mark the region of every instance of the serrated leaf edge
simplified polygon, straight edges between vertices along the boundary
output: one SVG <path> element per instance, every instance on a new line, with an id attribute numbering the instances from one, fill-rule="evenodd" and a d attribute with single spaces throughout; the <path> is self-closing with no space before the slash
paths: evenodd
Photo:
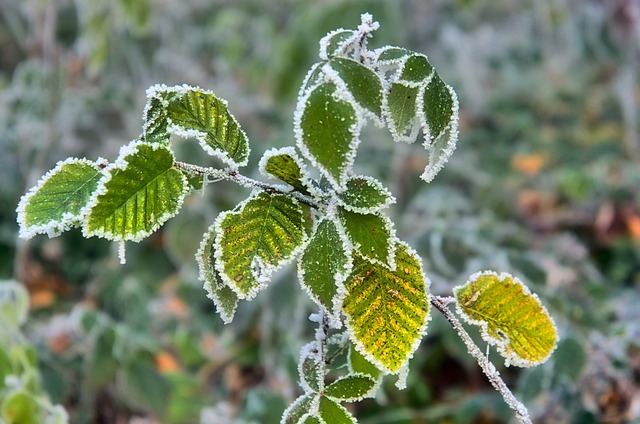
<path id="1" fill-rule="evenodd" d="M 377 127 L 382 128 L 384 125 L 383 115 L 379 116 L 365 107 L 357 101 L 349 89 L 346 83 L 335 69 L 331 67 L 331 62 L 323 64 L 322 71 L 324 73 L 326 80 L 335 84 L 340 93 L 340 97 L 352 104 L 352 105 L 356 111 L 356 116 L 362 116 L 363 121 L 367 117 L 372 120 Z M 384 86 L 379 74 L 372 70 L 372 71 L 380 81 L 380 86 L 382 90 L 379 94 L 381 99 L 383 98 Z M 359 62 L 355 62 L 362 65 L 366 67 L 367 66 Z M 351 60 L 350 58 L 344 58 Z M 382 104 L 381 106 L 381 112 L 382 110 Z"/>
<path id="2" fill-rule="evenodd" d="M 249 300 L 255 297 L 259 291 L 265 288 L 270 280 L 271 276 L 274 272 L 292 262 L 298 255 L 306 245 L 308 238 L 306 231 L 303 231 L 303 241 L 287 257 L 283 257 L 276 266 L 264 263 L 260 258 L 254 257 L 252 261 L 252 268 L 257 267 L 261 269 L 262 274 L 259 279 L 254 275 L 257 285 L 247 293 L 242 293 L 234 282 L 228 277 L 224 271 L 224 264 L 222 260 L 222 250 L 221 245 L 223 232 L 220 227 L 227 215 L 232 214 L 241 213 L 246 205 L 252 200 L 265 191 L 260 189 L 256 189 L 251 192 L 248 198 L 241 202 L 232 210 L 221 212 L 215 220 L 213 224 L 216 232 L 216 236 L 214 244 L 215 266 L 223 282 L 227 285 L 238 295 L 239 299 Z M 291 197 L 286 197 L 297 206 L 300 206 L 300 202 L 296 199 Z"/>
<path id="3" fill-rule="evenodd" d="M 301 255 L 298 261 L 297 268 L 297 273 L 300 284 L 311 300 L 321 308 L 325 309 L 328 315 L 331 328 L 337 329 L 342 328 L 342 321 L 341 316 L 342 312 L 342 299 L 346 296 L 347 292 L 344 283 L 351 272 L 353 267 L 353 263 L 352 252 L 354 248 L 350 241 L 342 224 L 337 216 L 333 213 L 328 213 L 325 217 L 315 220 L 313 230 L 303 248 L 302 254 L 315 234 L 320 224 L 324 221 L 328 220 L 333 222 L 338 232 L 341 242 L 342 249 L 347 255 L 347 262 L 343 268 L 343 272 L 338 273 L 335 277 L 336 289 L 336 293 L 331 301 L 333 306 L 330 310 L 327 305 L 323 305 L 318 297 L 312 291 L 304 279 L 305 271 L 302 267 L 303 263 Z"/>
<path id="4" fill-rule="evenodd" d="M 423 146 L 429 153 L 429 160 L 424 172 L 419 177 L 428 183 L 433 180 L 446 163 L 456 148 L 458 136 L 459 104 L 457 95 L 453 88 L 445 83 L 453 102 L 451 119 L 448 124 L 442 131 L 438 137 L 432 142 L 429 126 L 426 120 L 426 116 L 422 112 L 424 109 L 424 90 L 426 86 L 419 89 L 417 103 L 417 107 L 420 124 L 423 130 L 424 138 Z M 437 152 L 435 147 L 443 138 L 447 139 L 445 148 L 438 158 L 436 158 Z"/>
<path id="5" fill-rule="evenodd" d="M 468 323 L 474 325 L 480 328 L 481 332 L 481 337 L 488 343 L 496 347 L 498 351 L 505 360 L 505 365 L 508 366 L 511 364 L 522 367 L 529 367 L 541 364 L 547 361 L 557 347 L 559 338 L 557 338 L 555 347 L 549 352 L 548 356 L 539 361 L 535 362 L 528 361 L 521 358 L 514 354 L 509 354 L 505 350 L 510 341 L 497 339 L 489 335 L 488 330 L 488 323 L 485 321 L 475 320 L 468 316 L 456 301 L 456 312 Z M 482 271 L 474 273 L 470 276 L 465 284 L 453 287 L 453 293 L 457 298 L 457 292 L 461 290 L 470 283 L 483 276 L 494 276 L 501 282 L 508 278 L 512 279 L 515 283 L 521 286 L 524 294 L 531 296 L 535 299 L 542 310 L 550 319 L 557 336 L 558 333 L 557 328 L 554 320 L 540 300 L 536 293 L 531 292 L 527 285 L 516 277 L 508 273 L 504 272 L 499 274 L 493 271 Z"/>
<path id="6" fill-rule="evenodd" d="M 362 400 L 366 398 L 370 398 L 374 397 L 380 381 L 381 379 L 376 380 L 371 376 L 367 374 L 363 373 L 352 373 L 340 377 L 327 386 L 325 387 L 325 391 L 333 385 L 338 382 L 354 377 L 358 377 L 365 378 L 369 380 L 373 383 L 371 389 L 362 395 L 360 396 L 345 398 L 340 398 L 332 396 L 323 392 L 325 396 L 337 402 L 357 402 Z"/>
<path id="7" fill-rule="evenodd" d="M 353 328 L 350 317 L 346 314 L 346 322 L 347 334 L 355 349 L 362 355 L 372 364 L 376 366 L 384 375 L 400 375 L 408 372 L 408 363 L 412 358 L 426 334 L 426 330 L 431 319 L 431 309 L 430 307 L 424 321 L 418 331 L 420 336 L 416 338 L 403 364 L 395 372 L 390 370 L 376 358 L 371 354 L 366 351 L 365 347 L 360 341 L 356 339 L 355 335 L 351 329 Z M 429 303 L 430 295 L 429 290 L 431 283 L 424 273 L 422 261 L 420 257 L 415 250 L 410 247 L 405 241 L 398 240 L 396 245 L 404 246 L 407 250 L 407 254 L 414 257 L 419 263 L 423 279 L 425 283 L 425 294 L 427 298 L 427 303 Z M 363 259 L 368 260 L 367 258 L 361 255 Z M 381 266 L 387 266 L 383 264 Z"/>
<path id="8" fill-rule="evenodd" d="M 317 393 L 321 392 L 324 388 L 324 376 L 322 373 L 322 368 L 318 366 L 318 372 L 316 376 L 320 386 L 319 390 L 312 388 L 305 377 L 303 366 L 305 359 L 310 358 L 319 364 L 322 360 L 317 352 L 317 342 L 313 341 L 306 344 L 300 349 L 300 353 L 299 355 L 300 359 L 298 363 L 298 371 L 300 378 L 300 385 L 306 394 Z"/>
<path id="9" fill-rule="evenodd" d="M 213 91 L 204 89 L 198 86 L 191 86 L 186 84 L 173 86 L 167 86 L 163 84 L 158 84 L 151 87 L 147 90 L 148 104 L 150 104 L 151 95 L 157 97 L 159 93 L 169 93 L 178 96 L 182 96 L 190 92 L 200 92 L 205 95 L 210 95 L 221 101 L 226 106 L 226 112 L 229 116 L 237 125 L 239 131 L 247 142 L 246 144 L 247 152 L 244 161 L 237 162 L 226 152 L 218 148 L 214 148 L 206 143 L 202 132 L 194 129 L 187 129 L 179 125 L 173 123 L 171 119 L 167 116 L 167 133 L 175 135 L 184 138 L 196 138 L 202 149 L 210 155 L 218 158 L 233 170 L 247 165 L 251 150 L 248 141 L 248 137 L 240 125 L 239 122 L 231 112 L 228 105 L 228 101 L 216 95 Z M 166 112 L 170 102 L 163 99 L 160 99 Z M 145 107 L 145 116 L 147 111 Z"/>
<path id="10" fill-rule="evenodd" d="M 283 413 L 282 418 L 281 416 L 280 424 L 291 424 L 284 420 L 291 412 L 294 409 L 307 398 L 313 398 L 311 402 L 311 408 L 309 408 L 317 414 L 320 398 L 321 396 L 317 394 L 303 394 L 297 398 L 294 402 L 287 407 Z M 306 413 L 302 416 L 307 415 Z M 300 420 L 297 421 L 299 424 Z M 314 412 L 309 412 L 313 414 Z"/>
<path id="11" fill-rule="evenodd" d="M 396 269 L 395 258 L 396 247 L 398 243 L 402 243 L 398 238 L 396 234 L 393 222 L 389 217 L 379 211 L 376 211 L 372 213 L 366 213 L 363 215 L 375 215 L 381 218 L 385 224 L 385 228 L 389 234 L 389 245 L 386 257 L 387 261 L 385 262 L 378 259 L 362 253 L 361 250 L 361 245 L 358 243 L 354 243 L 349 236 L 349 233 L 339 214 L 338 218 L 353 250 L 358 252 L 364 259 L 373 264 L 378 264 L 387 267 L 393 271 Z M 359 212 L 348 211 L 353 213 L 357 213 Z"/>
<path id="12" fill-rule="evenodd" d="M 42 176 L 34 186 L 25 194 L 21 198 L 16 208 L 17 216 L 17 221 L 19 225 L 19 237 L 26 240 L 31 238 L 38 234 L 46 234 L 50 237 L 55 237 L 61 233 L 81 224 L 87 211 L 83 207 L 77 215 L 67 212 L 65 212 L 60 220 L 51 220 L 47 223 L 34 226 L 28 226 L 26 222 L 26 209 L 29 202 L 34 195 L 54 176 L 58 174 L 65 165 L 72 164 L 88 165 L 94 167 L 96 171 L 101 172 L 101 166 L 106 167 L 108 162 L 103 158 L 98 158 L 95 162 L 84 158 L 69 158 L 63 161 L 58 161 L 55 167 Z"/>
<path id="13" fill-rule="evenodd" d="M 307 169 L 305 162 L 302 160 L 293 146 L 284 146 L 286 147 L 272 148 L 265 151 L 259 162 L 258 167 L 260 174 L 266 177 L 281 181 L 278 177 L 270 173 L 266 169 L 267 163 L 271 157 L 282 155 L 287 155 L 293 158 L 299 168 L 301 175 L 301 182 L 312 196 L 317 198 L 323 195 L 315 186 L 312 182 L 312 179 Z M 295 190 L 295 188 L 286 182 L 282 182 L 283 184 L 276 185 L 276 187 L 282 186 L 283 190 L 289 192 Z"/>
<path id="14" fill-rule="evenodd" d="M 198 267 L 198 279 L 203 282 L 203 287 L 207 293 L 207 297 L 213 301 L 217 311 L 224 323 L 229 325 L 232 321 L 238 306 L 238 301 L 228 315 L 223 307 L 220 299 L 217 294 L 212 288 L 214 285 L 218 285 L 216 281 L 211 281 L 206 274 L 205 268 L 207 259 L 205 255 L 210 243 L 212 250 L 215 237 L 210 237 L 215 235 L 215 226 L 213 223 L 207 230 L 203 236 L 195 256 Z M 212 271 L 217 273 L 220 280 L 224 283 L 217 270 L 213 264 Z"/>
<path id="15" fill-rule="evenodd" d="M 117 160 L 102 170 L 104 176 L 100 181 L 92 197 L 81 211 L 81 216 L 83 217 L 82 228 L 83 235 L 88 238 L 94 236 L 100 237 L 113 241 L 130 241 L 139 242 L 154 232 L 159 228 L 170 218 L 176 215 L 183 203 L 185 196 L 189 193 L 190 189 L 187 179 L 184 174 L 180 172 L 183 188 L 182 192 L 176 200 L 176 209 L 174 213 L 167 212 L 156 219 L 155 223 L 148 232 L 143 230 L 131 235 L 122 238 L 113 234 L 109 231 L 100 230 L 89 231 L 87 227 L 91 211 L 98 203 L 98 198 L 102 195 L 107 193 L 107 189 L 106 185 L 113 177 L 116 170 L 124 170 L 128 165 L 127 158 L 136 154 L 142 145 L 150 147 L 154 150 L 163 149 L 167 151 L 175 161 L 174 153 L 165 144 L 151 143 L 138 140 L 134 140 L 128 144 L 121 146 Z"/>
<path id="16" fill-rule="evenodd" d="M 360 138 L 361 131 L 366 123 L 366 120 L 363 113 L 357 111 L 361 108 L 352 100 L 348 99 L 353 96 L 347 90 L 341 88 L 332 81 L 322 72 L 323 76 L 318 83 L 313 85 L 300 93 L 294 114 L 294 133 L 296 145 L 302 154 L 315 168 L 319 170 L 326 179 L 335 187 L 344 188 L 345 182 L 351 171 L 354 163 L 358 147 L 361 141 Z M 337 86 L 333 96 L 336 101 L 343 101 L 348 103 L 354 108 L 355 114 L 355 123 L 348 129 L 353 136 L 340 173 L 339 180 L 336 180 L 326 167 L 319 163 L 306 146 L 303 139 L 302 121 L 302 117 L 306 108 L 309 98 L 314 91 L 324 83 L 332 83 Z"/>
<path id="17" fill-rule="evenodd" d="M 366 175 L 355 175 L 349 177 L 345 184 L 345 188 L 350 180 L 359 179 L 365 180 L 385 195 L 386 199 L 384 203 L 367 208 L 361 208 L 352 206 L 344 202 L 340 195 L 346 192 L 346 189 L 336 194 L 336 201 L 338 205 L 348 211 L 361 214 L 373 214 L 396 203 L 396 199 L 390 191 L 377 179 Z"/>

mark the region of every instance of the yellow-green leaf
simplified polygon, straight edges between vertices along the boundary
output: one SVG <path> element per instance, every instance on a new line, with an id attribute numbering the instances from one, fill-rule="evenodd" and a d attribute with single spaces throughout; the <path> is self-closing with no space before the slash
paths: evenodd
<path id="1" fill-rule="evenodd" d="M 393 270 L 383 264 L 371 262 L 359 255 L 355 255 L 353 271 L 345 283 L 347 294 L 343 302 L 343 309 L 347 317 L 347 327 L 350 331 L 350 336 L 357 350 L 380 369 L 390 373 L 397 373 L 407 362 L 417 347 L 425 331 L 429 310 L 428 281 L 424 276 L 419 256 L 404 243 L 398 243 L 395 255 L 396 268 Z"/>
<path id="2" fill-rule="evenodd" d="M 258 192 L 241 204 L 233 211 L 221 213 L 215 223 L 216 240 L 214 247 L 216 254 L 216 268 L 225 284 L 229 285 L 241 298 L 249 299 L 254 297 L 260 289 L 266 285 L 274 271 L 291 260 L 293 256 L 306 240 L 307 214 L 308 206 L 301 204 L 287 195 Z"/>
<path id="3" fill-rule="evenodd" d="M 531 293 L 527 287 L 517 279 L 508 274 L 497 274 L 493 272 L 483 272 L 472 275 L 465 285 L 454 289 L 458 311 L 468 322 L 481 327 L 483 339 L 496 347 L 505 360 L 507 365 L 511 364 L 526 367 L 538 364 L 546 361 L 555 348 L 557 341 L 557 331 L 552 319 L 536 295 Z"/>

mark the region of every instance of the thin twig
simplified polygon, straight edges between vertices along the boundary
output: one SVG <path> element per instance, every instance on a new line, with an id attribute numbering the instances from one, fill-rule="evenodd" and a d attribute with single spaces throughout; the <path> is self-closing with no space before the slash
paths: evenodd
<path id="1" fill-rule="evenodd" d="M 505 401 L 515 412 L 516 416 L 521 423 L 528 424 L 532 423 L 528 410 L 513 394 L 504 382 L 495 367 L 485 356 L 471 338 L 455 315 L 449 310 L 447 306 L 451 301 L 450 297 L 431 296 L 431 304 L 443 314 L 459 335 L 466 346 L 470 354 L 474 357 L 493 386 L 503 397 Z"/>
<path id="2" fill-rule="evenodd" d="M 173 164 L 175 168 L 188 173 L 194 176 L 201 176 L 213 180 L 226 180 L 235 182 L 244 187 L 253 189 L 258 188 L 271 193 L 279 193 L 287 195 L 315 209 L 320 209 L 319 203 L 312 199 L 312 198 L 297 191 L 288 191 L 282 186 L 272 185 L 245 176 L 234 170 L 213 168 L 200 166 L 177 161 Z"/>

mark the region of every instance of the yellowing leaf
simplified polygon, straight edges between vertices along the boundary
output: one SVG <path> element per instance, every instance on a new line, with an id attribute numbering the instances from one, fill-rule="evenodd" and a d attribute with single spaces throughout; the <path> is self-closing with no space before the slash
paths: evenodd
<path id="1" fill-rule="evenodd" d="M 216 267 L 224 283 L 232 288 L 240 298 L 247 299 L 253 298 L 261 288 L 265 286 L 274 271 L 291 260 L 293 256 L 306 240 L 307 215 L 305 212 L 308 207 L 285 195 L 278 194 L 272 195 L 265 192 L 259 192 L 240 205 L 236 210 L 220 214 L 215 223 L 216 240 L 213 247 L 216 257 Z"/>
<path id="2" fill-rule="evenodd" d="M 359 255 L 355 255 L 353 271 L 345 283 L 347 294 L 343 302 L 343 309 L 347 317 L 347 327 L 350 332 L 350 336 L 357 350 L 380 369 L 387 372 L 396 373 L 405 365 L 417 347 L 425 331 L 429 311 L 428 282 L 423 274 L 419 257 L 405 243 L 398 243 L 395 255 L 396 269 L 392 270 L 383 264 L 373 263 Z"/>
<path id="3" fill-rule="evenodd" d="M 481 327 L 483 339 L 492 345 L 496 346 L 500 354 L 505 357 L 506 363 L 526 367 L 538 364 L 546 361 L 555 348 L 557 341 L 557 334 L 554 322 L 536 295 L 531 293 L 519 280 L 507 274 L 498 275 L 492 271 L 473 274 L 465 285 L 454 289 L 458 312 L 470 323 Z"/>

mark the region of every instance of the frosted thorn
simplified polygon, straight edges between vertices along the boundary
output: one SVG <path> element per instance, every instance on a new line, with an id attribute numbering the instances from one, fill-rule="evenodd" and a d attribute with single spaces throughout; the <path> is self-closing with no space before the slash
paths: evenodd
<path id="1" fill-rule="evenodd" d="M 126 260 L 125 241 L 123 240 L 119 242 L 118 251 L 118 256 L 119 260 L 122 265 L 126 264 Z"/>

